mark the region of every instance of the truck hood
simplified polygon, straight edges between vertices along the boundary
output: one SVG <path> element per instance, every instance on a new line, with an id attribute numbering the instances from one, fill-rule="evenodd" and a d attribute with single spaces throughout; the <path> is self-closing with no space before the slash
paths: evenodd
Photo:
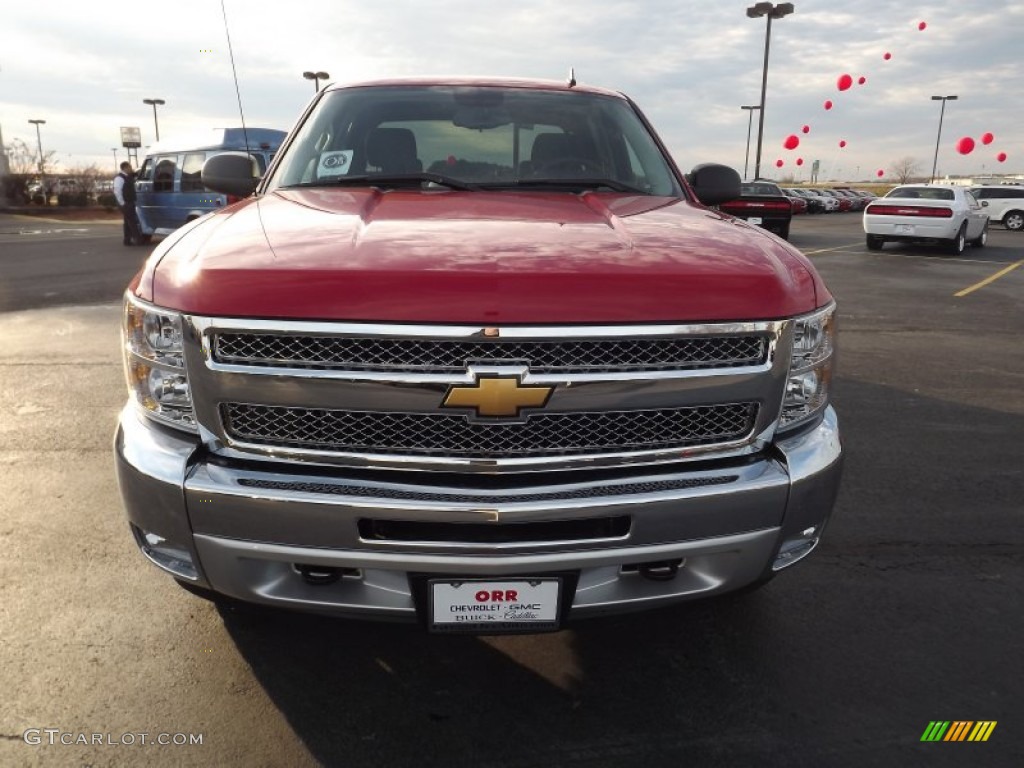
<path id="1" fill-rule="evenodd" d="M 680 199 L 603 193 L 483 192 L 318 188 L 272 192 L 209 216 L 164 241 L 153 254 L 136 286 L 140 296 L 162 306 L 198 315 L 347 321 L 492 324 L 610 323 L 724 321 L 782 318 L 809 311 L 828 300 L 827 292 L 804 257 L 786 243 L 748 225 Z"/>

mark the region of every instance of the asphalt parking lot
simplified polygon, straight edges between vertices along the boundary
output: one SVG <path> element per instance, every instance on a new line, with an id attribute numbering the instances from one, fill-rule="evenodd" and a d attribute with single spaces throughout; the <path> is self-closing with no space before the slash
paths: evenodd
<path id="1" fill-rule="evenodd" d="M 1024 411 L 1024 234 L 993 227 L 988 246 L 955 258 L 926 248 L 890 246 L 868 253 L 856 213 L 794 219 L 791 241 L 813 259 L 840 305 L 840 356 L 835 388 L 846 452 L 845 476 L 834 516 L 819 551 L 757 593 L 645 614 L 586 621 L 549 635 L 480 638 L 425 635 L 418 627 L 219 609 L 180 590 L 139 555 L 129 537 L 114 479 L 110 440 L 124 392 L 118 349 L 118 295 L 147 249 L 122 249 L 117 225 L 75 224 L 86 231 L 15 235 L 16 225 L 0 225 L 0 473 L 0 552 L 0 766 L 490 766 L 645 766 L 786 764 L 796 766 L 1004 766 L 1024 764 L 1024 611 L 1023 461 Z M 998 722 L 986 743 L 921 743 L 921 735 L 932 720 Z"/>

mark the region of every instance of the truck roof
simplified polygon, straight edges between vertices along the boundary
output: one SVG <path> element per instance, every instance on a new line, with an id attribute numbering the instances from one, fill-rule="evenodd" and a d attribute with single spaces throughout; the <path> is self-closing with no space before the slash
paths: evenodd
<path id="1" fill-rule="evenodd" d="M 570 85 L 568 80 L 553 80 L 522 78 L 421 76 L 423 77 L 390 78 L 330 84 L 321 90 L 338 90 L 356 87 L 443 86 L 454 86 L 499 87 L 544 90 L 577 91 L 620 98 L 626 97 L 620 92 L 595 86 L 578 84 Z"/>
<path id="2" fill-rule="evenodd" d="M 217 128 L 185 134 L 156 142 L 146 148 L 145 156 L 186 151 L 196 151 L 216 149 L 225 150 L 239 150 L 278 149 L 287 134 L 285 130 L 247 127 L 244 131 L 240 126 L 239 127 Z"/>

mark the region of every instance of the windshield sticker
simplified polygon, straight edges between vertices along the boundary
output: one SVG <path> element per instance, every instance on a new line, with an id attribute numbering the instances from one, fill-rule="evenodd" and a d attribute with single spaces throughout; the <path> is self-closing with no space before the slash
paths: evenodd
<path id="1" fill-rule="evenodd" d="M 340 151 L 330 151 L 321 153 L 318 166 L 317 174 L 319 178 L 347 175 L 350 167 L 353 154 L 353 150 L 344 150 Z"/>

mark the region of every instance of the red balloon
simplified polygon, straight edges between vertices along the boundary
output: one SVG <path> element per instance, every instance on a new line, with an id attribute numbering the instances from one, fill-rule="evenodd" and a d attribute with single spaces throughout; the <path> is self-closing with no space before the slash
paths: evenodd
<path id="1" fill-rule="evenodd" d="M 778 159 L 776 162 L 776 167 L 783 167 L 784 163 L 783 159 Z"/>
<path id="2" fill-rule="evenodd" d="M 844 140 L 840 140 L 839 142 L 839 146 L 840 148 L 844 148 L 846 146 L 847 142 Z"/>
<path id="3" fill-rule="evenodd" d="M 882 169 L 878 169 L 880 170 L 877 170 L 876 175 L 880 178 L 884 176 L 884 172 Z"/>
<path id="4" fill-rule="evenodd" d="M 833 102 L 830 100 L 826 100 L 824 103 L 824 109 L 827 110 L 831 110 L 833 106 Z"/>
<path id="5" fill-rule="evenodd" d="M 972 137 L 963 137 L 956 143 L 956 148 L 959 153 L 963 155 L 971 154 L 975 147 L 975 143 Z"/>
<path id="6" fill-rule="evenodd" d="M 797 166 L 802 166 L 804 161 L 803 162 L 803 158 L 797 158 L 796 161 L 795 160 Z"/>
<path id="7" fill-rule="evenodd" d="M 883 55 L 883 59 L 887 61 L 891 59 L 892 58 L 892 54 L 888 52 L 887 52 Z"/>
<path id="8" fill-rule="evenodd" d="M 987 132 L 982 135 L 981 140 L 982 144 L 987 145 L 991 144 L 994 139 L 994 135 L 990 132 Z"/>
<path id="9" fill-rule="evenodd" d="M 803 125 L 801 129 L 802 133 L 806 134 L 810 132 L 810 126 L 808 125 Z"/>
<path id="10" fill-rule="evenodd" d="M 919 31 L 923 31 L 927 26 L 926 22 L 922 21 L 921 21 L 918 26 Z"/>
<path id="11" fill-rule="evenodd" d="M 791 134 L 785 139 L 784 144 L 785 149 L 792 150 L 799 146 L 800 140 L 796 135 Z"/>
<path id="12" fill-rule="evenodd" d="M 859 85 L 864 85 L 866 82 L 866 77 L 864 76 L 860 76 L 857 81 Z"/>
<path id="13" fill-rule="evenodd" d="M 853 81 L 852 77 L 848 74 L 843 73 L 838 79 L 837 84 L 838 90 L 843 91 L 848 90 L 851 86 Z"/>
<path id="14" fill-rule="evenodd" d="M 1000 152 L 997 156 L 996 158 L 998 162 L 1002 163 L 1003 161 L 1004 163 L 1007 158 L 1007 154 L 1004 152 Z"/>

